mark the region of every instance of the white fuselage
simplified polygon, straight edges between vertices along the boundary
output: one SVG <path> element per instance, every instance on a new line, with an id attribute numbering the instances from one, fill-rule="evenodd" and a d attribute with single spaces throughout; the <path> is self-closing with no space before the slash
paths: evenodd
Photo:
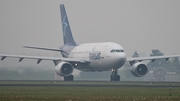
<path id="1" fill-rule="evenodd" d="M 117 69 L 123 66 L 126 61 L 126 53 L 124 51 L 123 47 L 116 43 L 110 42 L 105 42 L 101 43 L 91 43 L 81 44 L 75 47 L 70 53 L 68 58 L 78 58 L 88 60 L 90 61 L 90 64 L 83 66 L 85 65 L 78 65 L 74 68 L 76 68 L 83 71 L 108 71 L 113 69 Z"/>

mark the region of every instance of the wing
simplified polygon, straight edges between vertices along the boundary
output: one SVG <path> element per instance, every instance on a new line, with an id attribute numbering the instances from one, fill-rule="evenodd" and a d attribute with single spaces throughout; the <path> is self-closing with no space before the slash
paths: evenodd
<path id="1" fill-rule="evenodd" d="M 89 61 L 77 58 L 64 58 L 54 57 L 50 57 L 36 56 L 32 56 L 20 55 L 16 55 L 4 54 L 0 54 L 1 60 L 1 61 L 8 57 L 13 58 L 19 58 L 19 62 L 20 62 L 24 59 L 36 59 L 37 60 L 37 64 L 38 64 L 43 60 L 59 61 L 64 61 L 72 63 L 79 63 L 84 64 L 89 63 Z"/>
<path id="2" fill-rule="evenodd" d="M 180 55 L 170 55 L 168 56 L 157 56 L 147 57 L 143 57 L 131 58 L 127 58 L 126 62 L 131 62 L 140 61 L 140 62 L 144 60 L 151 60 L 153 62 L 158 59 L 166 59 L 166 61 L 170 58 L 180 57 Z"/>

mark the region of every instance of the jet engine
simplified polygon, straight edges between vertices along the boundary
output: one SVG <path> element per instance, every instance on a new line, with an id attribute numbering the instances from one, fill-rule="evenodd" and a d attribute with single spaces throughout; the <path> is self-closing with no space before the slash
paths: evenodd
<path id="1" fill-rule="evenodd" d="M 138 77 L 141 77 L 145 75 L 148 71 L 148 69 L 147 65 L 141 62 L 138 62 L 134 63 L 131 67 L 131 72 L 134 76 Z"/>
<path id="2" fill-rule="evenodd" d="M 55 71 L 58 75 L 63 76 L 70 76 L 72 73 L 74 69 L 74 68 L 70 63 L 66 62 L 61 62 L 55 67 Z"/>

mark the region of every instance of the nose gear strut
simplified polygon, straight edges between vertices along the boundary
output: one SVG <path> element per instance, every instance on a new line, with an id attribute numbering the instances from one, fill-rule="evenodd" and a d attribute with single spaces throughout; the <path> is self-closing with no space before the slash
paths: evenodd
<path id="1" fill-rule="evenodd" d="M 118 73 L 117 69 L 112 69 L 112 73 L 110 77 L 110 81 L 120 81 L 120 76 L 116 74 Z"/>

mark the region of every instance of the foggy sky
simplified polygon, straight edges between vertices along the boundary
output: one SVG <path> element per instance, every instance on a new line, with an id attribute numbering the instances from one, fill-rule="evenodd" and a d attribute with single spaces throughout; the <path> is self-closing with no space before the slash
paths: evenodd
<path id="1" fill-rule="evenodd" d="M 92 0 L 86 1 L 76 0 L 72 1 L 62 0 L 0 0 L 0 53 L 21 54 L 30 55 L 57 56 L 61 56 L 60 53 L 37 50 L 25 49 L 21 47 L 24 45 L 29 45 L 47 47 L 55 48 L 59 48 L 63 43 L 63 39 L 61 25 L 60 15 L 59 4 L 65 4 L 66 9 L 72 32 L 75 40 L 78 44 L 92 42 L 115 42 L 123 46 L 125 50 L 128 55 L 128 57 L 132 56 L 133 52 L 137 51 L 146 55 L 148 57 L 152 49 L 159 49 L 166 55 L 176 54 L 180 54 L 179 38 L 180 34 L 180 0 L 136 0 L 106 0 L 108 1 L 100 0 Z M 10 59 L 8 60 L 14 60 L 10 62 L 6 59 L 4 62 L 0 62 L 0 65 L 22 65 L 26 64 L 34 66 L 41 67 L 36 65 L 36 61 L 31 60 L 25 61 L 24 59 L 22 64 L 18 63 L 18 59 Z M 41 65 L 48 64 L 48 67 L 43 68 L 50 68 L 54 69 L 54 66 L 52 62 L 43 62 L 43 60 Z"/>

